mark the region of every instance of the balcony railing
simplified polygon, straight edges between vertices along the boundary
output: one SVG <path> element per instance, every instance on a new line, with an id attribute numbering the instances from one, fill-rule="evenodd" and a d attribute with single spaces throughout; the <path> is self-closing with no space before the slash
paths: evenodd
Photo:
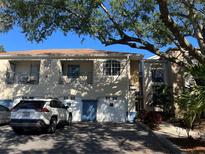
<path id="1" fill-rule="evenodd" d="M 17 72 L 19 73 L 13 72 L 6 72 L 6 83 L 9 84 L 17 83 L 20 84 L 38 84 L 39 82 L 39 73 L 36 73 L 32 75 L 30 73 L 26 72 Z"/>
<path id="2" fill-rule="evenodd" d="M 59 84 L 72 84 L 70 83 L 79 84 L 92 84 L 93 82 L 93 72 L 81 72 L 77 74 L 72 74 L 64 75 L 60 74 Z"/>

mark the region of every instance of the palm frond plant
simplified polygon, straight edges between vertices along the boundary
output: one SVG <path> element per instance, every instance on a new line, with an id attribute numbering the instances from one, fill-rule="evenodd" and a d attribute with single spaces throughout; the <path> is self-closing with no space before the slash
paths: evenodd
<path id="1" fill-rule="evenodd" d="M 188 73 L 190 73 L 193 77 L 195 81 L 195 85 L 193 85 L 190 87 L 185 89 L 183 93 L 181 95 L 178 100 L 178 104 L 181 112 L 183 116 L 183 121 L 185 125 L 187 131 L 187 135 L 190 139 L 190 130 L 193 129 L 194 123 L 195 121 L 200 119 L 201 114 L 205 111 L 205 65 L 200 65 L 202 66 L 196 66 L 190 69 Z"/>

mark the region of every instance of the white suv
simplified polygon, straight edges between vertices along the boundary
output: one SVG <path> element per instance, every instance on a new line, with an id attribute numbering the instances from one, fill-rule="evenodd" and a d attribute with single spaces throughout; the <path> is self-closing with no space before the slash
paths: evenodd
<path id="1" fill-rule="evenodd" d="M 63 103 L 60 100 L 56 99 L 39 99 L 33 98 L 35 99 L 23 99 L 12 109 L 11 114 L 11 120 L 10 125 L 14 131 L 14 132 L 19 133 L 20 133 L 25 129 L 33 129 L 35 128 L 45 130 L 50 133 L 54 133 L 56 129 L 56 126 L 60 124 L 66 124 L 68 121 L 69 117 L 69 113 L 67 109 Z"/>

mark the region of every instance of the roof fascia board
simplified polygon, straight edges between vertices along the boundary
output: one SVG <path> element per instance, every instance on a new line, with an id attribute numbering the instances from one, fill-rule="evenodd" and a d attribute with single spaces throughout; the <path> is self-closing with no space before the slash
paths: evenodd
<path id="1" fill-rule="evenodd" d="M 144 59 L 146 60 L 142 60 L 146 63 L 164 63 L 169 62 L 167 60 L 157 59 Z"/>
<path id="2" fill-rule="evenodd" d="M 61 59 L 74 58 L 72 59 L 79 58 L 90 58 L 88 59 L 95 58 L 125 58 L 129 55 L 129 57 L 131 57 L 135 59 L 142 59 L 143 57 L 143 55 L 125 54 L 98 54 L 82 55 L 54 55 L 56 54 L 48 55 L 16 55 L 2 54 L 1 56 L 0 54 L 0 59 Z"/>

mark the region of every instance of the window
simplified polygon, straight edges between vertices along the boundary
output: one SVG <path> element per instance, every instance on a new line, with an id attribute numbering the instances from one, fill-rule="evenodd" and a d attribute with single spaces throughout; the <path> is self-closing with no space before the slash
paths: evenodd
<path id="1" fill-rule="evenodd" d="M 163 83 L 165 79 L 165 63 L 158 62 L 160 63 L 152 63 L 151 66 L 151 73 L 152 77 L 151 75 L 152 79 L 152 82 L 159 82 Z"/>
<path id="2" fill-rule="evenodd" d="M 14 61 L 10 61 L 10 69 L 7 71 L 6 76 L 6 82 L 9 84 L 17 83 L 24 84 L 38 84 L 39 82 L 39 75 L 40 65 L 40 61 L 20 61 L 22 62 Z"/>
<path id="3" fill-rule="evenodd" d="M 110 100 L 113 101 L 114 100 L 115 101 L 119 98 L 116 96 L 106 96 L 105 98 L 106 100 Z"/>
<path id="4" fill-rule="evenodd" d="M 15 72 L 16 68 L 16 64 L 14 62 L 10 62 L 10 67 L 12 72 Z"/>
<path id="5" fill-rule="evenodd" d="M 43 108 L 43 107 L 46 102 L 44 101 L 20 101 L 20 103 L 14 108 L 17 109 L 39 109 Z"/>
<path id="6" fill-rule="evenodd" d="M 64 108 L 65 109 L 66 108 L 64 104 L 60 101 L 58 101 L 59 107 L 60 108 Z"/>
<path id="7" fill-rule="evenodd" d="M 110 102 L 109 106 L 112 107 L 114 107 L 114 103 L 112 102 Z"/>
<path id="8" fill-rule="evenodd" d="M 114 107 L 114 102 L 116 102 L 118 97 L 116 96 L 106 96 L 105 98 L 108 102 L 109 100 L 109 105 L 110 107 Z"/>
<path id="9" fill-rule="evenodd" d="M 50 107 L 55 108 L 57 107 L 55 106 L 57 106 L 55 101 L 51 101 L 50 103 Z"/>
<path id="10" fill-rule="evenodd" d="M 61 102 L 56 100 L 52 100 L 50 104 L 51 107 L 56 108 L 62 108 L 62 103 Z"/>
<path id="11" fill-rule="evenodd" d="M 30 75 L 33 76 L 38 76 L 39 70 L 40 67 L 38 63 L 32 63 L 30 66 Z"/>
<path id="12" fill-rule="evenodd" d="M 117 100 L 117 96 L 113 96 L 112 99 L 113 100 Z"/>
<path id="13" fill-rule="evenodd" d="M 152 81 L 155 82 L 164 82 L 164 69 L 154 69 L 151 71 L 152 75 Z"/>
<path id="14" fill-rule="evenodd" d="M 121 65 L 120 67 L 120 62 L 115 60 L 107 60 L 104 64 L 103 69 L 104 75 L 108 75 L 112 76 L 116 75 L 120 75 Z"/>
<path id="15" fill-rule="evenodd" d="M 75 100 L 75 96 L 73 95 L 71 95 L 70 98 L 71 100 Z"/>
<path id="16" fill-rule="evenodd" d="M 7 107 L 7 108 L 11 108 L 13 104 L 13 101 L 11 100 L 0 100 L 0 105 Z"/>
<path id="17" fill-rule="evenodd" d="M 69 78 L 78 78 L 80 74 L 80 66 L 78 65 L 68 65 L 68 67 L 67 74 Z"/>

